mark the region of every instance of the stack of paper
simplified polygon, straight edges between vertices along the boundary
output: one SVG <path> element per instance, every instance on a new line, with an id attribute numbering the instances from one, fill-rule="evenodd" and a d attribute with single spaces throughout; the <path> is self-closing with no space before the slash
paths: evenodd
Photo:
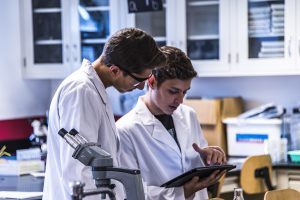
<path id="1" fill-rule="evenodd" d="M 284 4 L 273 3 L 268 6 L 263 5 L 265 6 L 251 7 L 249 9 L 248 16 L 249 20 L 248 24 L 249 36 L 252 37 L 258 37 L 279 36 L 284 35 Z"/>
<path id="2" fill-rule="evenodd" d="M 42 198 L 43 193 L 41 192 L 26 192 L 10 191 L 0 191 L 0 198 L 3 199 L 1 198 L 8 199 L 38 199 Z"/>
<path id="3" fill-rule="evenodd" d="M 258 57 L 261 58 L 268 58 L 279 57 L 283 57 L 284 55 L 284 42 L 282 41 L 263 41 L 261 44 L 261 48 L 259 54 L 258 52 Z"/>
<path id="4" fill-rule="evenodd" d="M 32 172 L 43 171 L 45 170 L 45 162 L 40 160 L 24 160 L 20 161 L 16 160 L 4 160 L 2 159 L 0 163 L 0 175 L 19 175 L 28 174 Z"/>
<path id="5" fill-rule="evenodd" d="M 271 7 L 271 31 L 273 34 L 277 34 L 282 35 L 284 34 L 284 4 L 273 4 L 269 7 Z"/>
<path id="6" fill-rule="evenodd" d="M 263 34 L 269 34 L 271 30 L 270 28 L 271 18 L 271 9 L 269 6 L 265 6 L 263 7 L 254 7 L 249 9 L 248 18 L 249 16 L 249 35 L 251 36 L 255 36 Z"/>

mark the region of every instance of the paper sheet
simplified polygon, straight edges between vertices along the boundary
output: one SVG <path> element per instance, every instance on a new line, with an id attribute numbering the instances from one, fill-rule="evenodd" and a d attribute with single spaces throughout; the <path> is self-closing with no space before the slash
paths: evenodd
<path id="1" fill-rule="evenodd" d="M 0 191 L 0 198 L 13 199 L 28 199 L 42 197 L 43 193 L 44 192 L 27 192 L 11 191 Z"/>

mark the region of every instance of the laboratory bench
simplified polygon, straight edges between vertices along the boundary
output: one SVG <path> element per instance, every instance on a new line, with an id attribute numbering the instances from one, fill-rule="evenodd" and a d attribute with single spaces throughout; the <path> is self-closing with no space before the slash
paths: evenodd
<path id="1" fill-rule="evenodd" d="M 19 176 L 0 176 L 0 191 L 22 191 L 39 192 L 43 190 L 43 188 L 44 178 L 35 177 L 31 175 L 23 175 Z"/>
<path id="2" fill-rule="evenodd" d="M 30 192 L 39 192 L 43 191 L 44 179 L 43 177 L 35 177 L 31 175 L 11 176 L 5 176 L 1 175 L 0 178 L 0 191 L 11 191 Z M 5 199 L 0 197 L 0 200 L 4 200 Z M 30 198 L 33 199 L 38 199 L 36 198 Z"/>
<path id="3" fill-rule="evenodd" d="M 274 186 L 279 189 L 282 188 L 292 188 L 296 189 L 300 191 L 300 163 L 284 162 L 278 163 L 273 163 L 273 175 L 272 182 Z M 43 190 L 44 178 L 39 177 L 35 177 L 31 175 L 24 175 L 20 176 L 0 176 L 0 191 L 22 191 L 39 192 Z M 241 169 L 242 164 L 245 158 L 228 158 L 228 164 L 232 164 L 236 165 L 236 168 L 228 172 L 225 178 L 224 185 L 222 186 L 221 193 L 233 192 L 234 187 L 239 187 L 239 177 Z"/>

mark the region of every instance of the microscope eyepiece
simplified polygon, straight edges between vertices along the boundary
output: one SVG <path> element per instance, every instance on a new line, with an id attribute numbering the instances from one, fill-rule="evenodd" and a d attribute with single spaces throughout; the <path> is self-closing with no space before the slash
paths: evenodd
<path id="1" fill-rule="evenodd" d="M 79 132 L 75 129 L 74 128 L 70 130 L 69 133 L 73 136 L 77 135 Z"/>
<path id="2" fill-rule="evenodd" d="M 63 128 L 61 129 L 60 129 L 58 133 L 71 147 L 75 149 L 80 143 L 80 142 L 75 139 L 77 138 L 73 138 L 75 137 L 71 135 Z"/>
<path id="3" fill-rule="evenodd" d="M 65 136 L 68 132 L 63 128 L 59 130 L 58 134 L 63 138 L 65 137 Z"/>

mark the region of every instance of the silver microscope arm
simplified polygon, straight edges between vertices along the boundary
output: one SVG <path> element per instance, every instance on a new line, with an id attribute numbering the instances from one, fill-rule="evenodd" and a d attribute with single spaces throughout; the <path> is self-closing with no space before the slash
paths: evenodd
<path id="1" fill-rule="evenodd" d="M 73 129 L 68 133 L 65 129 L 61 129 L 58 133 L 61 137 L 63 137 L 70 146 L 75 149 L 72 157 L 78 160 L 85 165 L 92 167 L 92 175 L 96 185 L 97 189 L 91 190 L 83 190 L 84 184 L 77 182 L 71 184 L 72 189 L 73 193 L 72 196 L 73 200 L 81 200 L 83 197 L 91 195 L 100 194 L 104 197 L 108 194 L 111 199 L 115 199 L 115 193 L 113 189 L 115 185 L 111 183 L 111 178 L 120 181 L 123 185 L 125 189 L 127 198 L 129 200 L 145 200 L 144 192 L 141 178 L 139 170 L 135 170 L 125 169 L 113 167 L 113 160 L 110 154 L 103 150 L 98 144 L 94 143 L 90 143 L 74 129 Z"/>
<path id="2" fill-rule="evenodd" d="M 84 190 L 84 188 L 85 184 L 79 181 L 73 181 L 75 182 L 70 182 L 69 186 L 72 190 L 72 192 L 71 196 L 72 200 L 81 200 L 85 197 L 88 196 L 100 194 L 108 194 L 108 195 L 111 200 L 115 200 L 115 193 L 112 189 L 105 187 L 100 187 L 102 188 Z"/>

